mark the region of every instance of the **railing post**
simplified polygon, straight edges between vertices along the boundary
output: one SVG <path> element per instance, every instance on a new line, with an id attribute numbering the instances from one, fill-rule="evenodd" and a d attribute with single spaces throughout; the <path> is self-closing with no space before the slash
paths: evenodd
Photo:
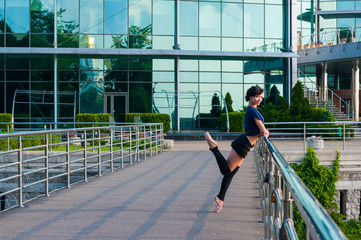
<path id="1" fill-rule="evenodd" d="M 97 139 L 98 145 L 98 176 L 102 176 L 102 165 L 101 150 L 101 133 L 99 128 L 98 130 L 98 141 Z"/>
<path id="2" fill-rule="evenodd" d="M 125 167 L 124 166 L 124 156 L 123 141 L 123 129 L 124 128 L 120 127 L 120 146 L 121 162 L 121 168 Z"/>
<path id="3" fill-rule="evenodd" d="M 49 193 L 49 134 L 45 134 L 45 180 L 46 178 L 45 185 L 45 194 L 47 197 L 50 196 Z M 51 133 L 50 134 L 51 136 Z"/>
<path id="4" fill-rule="evenodd" d="M 345 139 L 346 135 L 345 126 L 345 122 L 343 125 L 343 150 L 347 150 L 345 148 Z"/>
<path id="5" fill-rule="evenodd" d="M 304 125 L 303 128 L 303 149 L 306 150 L 306 123 L 302 124 Z"/>
<path id="6" fill-rule="evenodd" d="M 144 124 L 143 129 L 143 134 L 144 148 L 144 159 L 148 158 L 146 157 L 147 153 L 148 148 L 147 150 L 146 134 L 146 127 Z"/>
<path id="7" fill-rule="evenodd" d="M 110 128 L 110 141 L 109 139 L 110 143 L 110 171 L 113 172 L 114 172 L 114 164 L 113 149 L 113 128 Z"/>
<path id="8" fill-rule="evenodd" d="M 293 219 L 293 205 L 292 207 L 293 199 L 291 198 L 291 194 L 286 185 L 285 183 L 284 188 L 284 196 L 283 215 L 284 213 L 283 219 L 286 220 L 288 218 Z"/>
<path id="9" fill-rule="evenodd" d="M 155 138 L 155 143 L 156 141 L 155 148 L 155 153 L 157 156 L 158 152 L 158 129 L 156 124 L 155 126 L 155 135 L 156 133 Z"/>
<path id="10" fill-rule="evenodd" d="M 22 153 L 23 155 L 22 143 L 22 139 L 20 135 L 18 138 L 18 177 L 19 175 L 18 184 L 19 194 L 18 205 L 21 207 L 23 207 L 23 170 L 22 172 L 23 164 L 23 158 Z"/>
<path id="11" fill-rule="evenodd" d="M 129 151 L 129 162 L 130 160 L 129 164 L 131 165 L 133 164 L 133 160 L 132 158 L 133 154 L 132 151 L 133 153 L 132 143 L 133 139 L 132 138 L 132 127 L 129 127 L 129 146 L 130 144 Z"/>
<path id="12" fill-rule="evenodd" d="M 70 147 L 69 132 L 67 132 L 66 135 L 66 163 L 67 179 L 67 188 L 70 188 L 71 186 L 71 178 L 70 176 L 71 174 L 70 169 L 71 171 L 70 164 Z"/>
<path id="13" fill-rule="evenodd" d="M 136 145 L 137 143 L 136 150 L 137 154 L 136 152 L 136 158 L 138 159 L 136 159 L 139 163 L 140 159 L 140 154 L 139 149 L 140 151 L 139 144 L 140 146 L 139 136 L 140 132 L 139 130 L 139 126 L 136 126 Z"/>
<path id="14" fill-rule="evenodd" d="M 84 152 L 83 155 L 84 161 L 83 159 L 84 171 L 84 181 L 86 182 L 88 181 L 87 174 L 87 133 L 85 129 L 84 131 L 84 150 L 83 148 Z"/>
<path id="15" fill-rule="evenodd" d="M 7 151 L 11 150 L 9 149 L 10 147 L 10 139 L 11 138 L 7 137 Z M 7 133 L 11 132 L 10 131 L 9 124 L 7 124 Z"/>

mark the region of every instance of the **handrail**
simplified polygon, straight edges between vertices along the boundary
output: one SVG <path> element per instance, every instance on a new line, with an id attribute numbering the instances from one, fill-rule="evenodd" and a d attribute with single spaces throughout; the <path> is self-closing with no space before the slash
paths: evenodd
<path id="1" fill-rule="evenodd" d="M 354 112 L 354 108 L 333 91 L 326 86 L 326 90 L 331 94 L 331 101 L 333 104 L 333 97 L 336 97 L 336 99 L 339 99 L 339 106 L 341 112 L 341 105 L 343 105 L 347 106 L 347 109 L 350 109 L 344 114 L 350 114 Z M 298 72 L 302 74 L 310 83 L 316 87 L 316 89 L 321 89 L 323 90 L 324 88 L 319 86 L 302 71 L 299 69 L 298 68 Z M 331 113 L 332 113 L 332 109 L 322 97 L 321 98 L 318 96 L 320 98 L 318 98 L 323 104 L 327 105 Z M 304 83 L 304 87 L 308 89 L 308 90 L 312 92 L 312 90 L 307 86 L 305 81 L 303 81 Z M 328 95 L 327 93 L 327 97 L 328 99 Z M 299 75 L 298 78 L 300 78 Z"/>
<path id="2" fill-rule="evenodd" d="M 49 196 L 50 192 L 63 188 L 70 188 L 71 185 L 81 181 L 87 181 L 90 177 L 101 176 L 106 172 L 112 172 L 117 168 L 121 168 L 125 165 L 130 165 L 139 161 L 162 151 L 164 146 L 163 123 L 156 123 L 136 124 L 132 123 L 131 125 L 78 128 L 6 133 L 0 134 L 0 142 L 8 140 L 8 150 L 0 149 L 0 182 L 2 183 L 0 195 L 5 204 L 0 204 L 0 212 L 16 207 L 21 207 L 26 203 L 41 196 Z M 29 144 L 30 140 L 34 140 L 34 134 L 37 140 Z M 11 149 L 9 149 L 9 141 L 11 141 Z"/>
<path id="3" fill-rule="evenodd" d="M 332 240 L 347 239 L 346 237 L 318 201 L 309 190 L 296 173 L 286 161 L 273 144 L 267 137 L 263 136 L 257 143 L 258 152 L 263 161 L 258 161 L 260 168 L 259 178 L 261 185 L 261 197 L 263 201 L 263 206 L 271 205 L 264 211 L 265 233 L 267 239 L 280 239 L 277 235 L 286 231 L 290 233 L 295 231 L 291 229 L 294 228 L 293 224 L 285 224 L 292 221 L 292 200 L 295 201 L 296 205 L 300 212 L 305 222 L 307 229 L 313 240 L 319 239 L 322 240 Z M 282 200 L 286 206 L 282 209 L 285 214 L 275 215 L 272 205 L 276 205 L 277 201 Z M 283 193 L 284 197 L 275 194 L 275 190 L 281 188 L 282 185 L 285 191 Z M 278 225 L 273 223 L 278 219 L 283 223 L 280 229 L 277 229 Z M 273 182 L 264 180 L 267 174 L 269 179 L 275 179 Z M 293 234 L 287 234 L 293 239 L 299 239 Z M 268 191 L 264 184 L 269 184 Z M 288 198 L 289 193 L 293 199 Z"/>

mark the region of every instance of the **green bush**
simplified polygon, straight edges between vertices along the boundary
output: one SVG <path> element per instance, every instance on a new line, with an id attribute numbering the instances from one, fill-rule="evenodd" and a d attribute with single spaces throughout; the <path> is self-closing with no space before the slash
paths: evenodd
<path id="1" fill-rule="evenodd" d="M 12 115 L 7 113 L 0 113 L 0 122 L 12 122 Z M 3 129 L 7 129 L 7 124 L 0 124 L 0 130 Z"/>
<path id="2" fill-rule="evenodd" d="M 170 128 L 170 117 L 168 114 L 156 113 L 128 113 L 127 112 L 125 121 L 128 122 L 134 122 L 134 116 L 139 115 L 143 123 L 163 123 L 163 131 L 165 132 L 169 132 Z"/>
<path id="3" fill-rule="evenodd" d="M 312 121 L 329 122 L 334 122 L 335 120 L 331 113 L 329 111 L 322 107 L 315 107 L 311 109 L 310 110 L 308 113 L 308 121 Z"/>
<path id="4" fill-rule="evenodd" d="M 244 120 L 245 112 L 230 112 L 229 114 L 230 132 L 244 132 Z M 227 132 L 227 118 L 226 113 L 222 113 L 221 116 L 221 131 L 225 132 L 226 130 Z"/>
<path id="5" fill-rule="evenodd" d="M 112 114 L 108 113 L 93 114 L 87 113 L 76 114 L 76 122 L 94 122 L 92 123 L 101 122 L 111 122 L 113 121 L 112 116 Z M 77 128 L 92 127 L 94 126 L 91 124 L 77 124 Z M 109 126 L 106 124 L 95 124 L 94 127 L 103 126 Z"/>
<path id="6" fill-rule="evenodd" d="M 30 135 L 28 136 L 23 136 L 22 139 L 22 148 L 32 147 L 35 146 L 39 146 L 45 144 L 45 135 Z M 18 148 L 18 139 L 19 138 L 15 137 L 9 139 L 9 150 L 16 149 Z M 2 151 L 6 151 L 7 149 L 7 139 L 1 139 L 0 142 L 0 150 Z M 61 135 L 57 135 L 53 134 L 52 137 L 52 141 L 51 143 L 57 143 L 61 142 Z M 34 151 L 44 150 L 42 149 L 44 148 L 37 148 L 39 149 L 34 149 Z M 50 135 L 49 137 L 49 143 L 50 145 Z"/>

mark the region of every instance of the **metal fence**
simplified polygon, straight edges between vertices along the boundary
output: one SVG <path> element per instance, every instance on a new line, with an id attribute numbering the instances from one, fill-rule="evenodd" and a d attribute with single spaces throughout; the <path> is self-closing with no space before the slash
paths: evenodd
<path id="1" fill-rule="evenodd" d="M 307 228 L 307 239 L 311 239 L 315 240 L 320 239 L 336 240 L 343 239 L 347 239 L 346 237 L 321 205 L 286 161 L 269 139 L 264 137 L 256 143 L 255 150 L 257 154 L 258 178 L 260 186 L 260 194 L 263 212 L 263 220 L 265 224 L 265 239 L 298 239 L 293 222 L 293 202 L 295 203 L 302 216 Z"/>
<path id="2" fill-rule="evenodd" d="M 0 147 L 5 148 L 0 153 L 0 211 L 6 210 L 23 205 L 28 202 L 42 196 L 48 196 L 52 192 L 62 188 L 68 188 L 78 182 L 86 182 L 90 177 L 101 176 L 106 172 L 112 172 L 118 168 L 122 168 L 126 165 L 131 165 L 136 162 L 158 153 L 164 149 L 163 124 L 143 124 L 123 126 L 100 127 L 65 129 L 25 132 L 4 133 L 0 135 Z"/>
<path id="3" fill-rule="evenodd" d="M 343 150 L 346 150 L 347 144 L 355 140 L 361 141 L 361 122 L 346 121 L 342 122 L 268 122 L 264 124 L 270 132 L 270 139 L 275 140 L 303 140 L 303 149 L 306 149 L 308 140 L 313 136 L 319 137 L 321 139 L 328 141 L 335 141 L 342 142 Z"/>

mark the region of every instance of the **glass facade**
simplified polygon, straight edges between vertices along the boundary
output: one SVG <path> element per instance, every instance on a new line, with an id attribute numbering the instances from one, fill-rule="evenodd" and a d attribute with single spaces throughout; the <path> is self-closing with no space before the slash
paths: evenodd
<path id="1" fill-rule="evenodd" d="M 286 74 L 286 62 L 280 50 L 284 39 L 284 6 L 281 0 L 212 0 L 207 1 L 179 0 L 179 17 L 175 11 L 177 0 L 63 0 L 54 2 L 54 0 L 0 0 L 0 47 L 61 48 L 74 49 L 72 54 L 0 54 L 0 76 L 1 106 L 0 110 L 11 113 L 15 89 L 31 91 L 27 94 L 20 95 L 16 98 L 36 103 L 38 98 L 37 91 L 77 92 L 76 98 L 61 96 L 54 97 L 49 103 L 74 103 L 76 113 L 97 113 L 108 112 L 115 113 L 116 121 L 124 121 L 124 112 L 158 112 L 170 114 L 175 129 L 178 115 L 181 129 L 203 128 L 198 120 L 202 114 L 211 114 L 213 97 L 223 96 L 228 92 L 232 95 L 234 110 L 242 110 L 246 104 L 244 99 L 245 91 L 251 86 L 257 84 L 266 89 L 265 96 L 273 85 L 277 86 L 282 95 L 285 94 Z M 57 121 L 73 121 L 73 106 L 59 105 L 54 115 L 54 104 L 41 108 L 36 104 L 22 105 L 15 105 L 15 117 L 24 120 L 44 120 L 53 121 L 57 113 Z M 181 50 L 194 50 L 195 54 L 181 55 L 141 54 L 99 54 L 95 51 L 91 54 L 78 54 L 75 49 L 132 49 L 165 50 L 174 51 L 173 46 L 178 38 Z M 250 52 L 247 56 L 229 57 L 221 53 L 228 52 Z M 279 53 L 272 57 L 252 56 L 252 52 Z M 211 51 L 213 54 L 199 54 L 199 51 Z M 178 106 L 175 96 L 179 93 Z M 175 31 L 178 24 L 179 36 Z"/>

